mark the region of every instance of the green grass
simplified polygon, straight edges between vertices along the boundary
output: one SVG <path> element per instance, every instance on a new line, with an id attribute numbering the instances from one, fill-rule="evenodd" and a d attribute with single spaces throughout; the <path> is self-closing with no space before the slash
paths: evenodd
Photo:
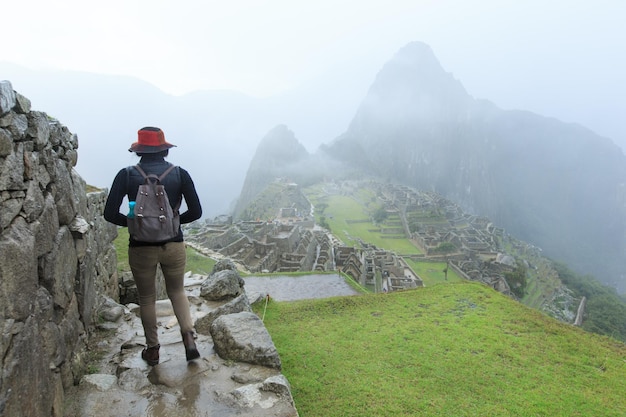
<path id="1" fill-rule="evenodd" d="M 205 275 L 209 275 L 211 273 L 216 262 L 215 260 L 204 255 L 189 247 L 187 247 L 186 250 L 187 255 L 187 259 L 186 270 L 191 272 L 195 274 Z"/>
<path id="2" fill-rule="evenodd" d="M 463 280 L 452 268 L 448 268 L 447 279 L 444 270 L 446 267 L 446 262 L 432 262 L 414 261 L 409 258 L 405 258 L 405 260 L 413 270 L 416 273 L 422 278 L 425 286 L 429 286 L 441 283 L 448 283 L 459 282 Z"/>
<path id="3" fill-rule="evenodd" d="M 302 417 L 399 416 L 626 416 L 626 346 L 612 339 L 592 334 L 559 322 L 508 298 L 481 284 L 465 282 L 387 294 L 375 294 L 293 302 L 269 302 L 264 320 L 282 359 L 283 372 L 290 382 L 296 406 Z"/>
<path id="4" fill-rule="evenodd" d="M 115 247 L 117 254 L 117 263 L 118 271 L 121 272 L 130 271 L 128 260 L 128 251 L 129 233 L 127 227 L 118 227 L 117 229 L 118 235 L 113 243 Z"/>
<path id="5" fill-rule="evenodd" d="M 365 195 L 358 199 L 342 195 L 334 195 L 323 197 L 313 194 L 308 194 L 314 203 L 322 201 L 329 206 L 321 213 L 316 212 L 316 219 L 319 224 L 321 216 L 325 217 L 333 234 L 349 246 L 360 247 L 359 239 L 367 243 L 372 244 L 379 248 L 395 252 L 399 254 L 420 254 L 420 250 L 406 238 L 396 239 L 383 238 L 384 234 L 372 230 L 380 229 L 381 225 L 373 225 L 368 207 L 373 206 L 369 196 Z"/>

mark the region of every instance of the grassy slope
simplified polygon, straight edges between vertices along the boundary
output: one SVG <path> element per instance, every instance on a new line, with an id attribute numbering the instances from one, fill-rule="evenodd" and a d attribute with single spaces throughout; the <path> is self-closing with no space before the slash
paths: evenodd
<path id="1" fill-rule="evenodd" d="M 620 376 L 626 369 L 626 351 L 624 345 L 613 340 L 590 334 L 552 319 L 477 283 L 464 282 L 450 270 L 447 282 L 455 285 L 435 285 L 445 282 L 444 263 L 413 262 L 407 259 L 412 268 L 423 278 L 428 288 L 409 292 L 291 303 L 271 303 L 265 321 L 283 360 L 285 374 L 291 382 L 297 406 L 302 416 L 422 415 L 427 416 L 571 416 L 579 415 L 614 416 L 626 414 L 626 386 Z M 382 239 L 370 222 L 348 223 L 346 219 L 369 219 L 376 207 L 371 199 L 337 195 L 325 197 L 314 190 L 307 190 L 313 204 L 326 203 L 325 213 L 316 212 L 316 217 L 325 216 L 333 233 L 350 245 L 359 246 L 358 239 L 398 253 L 420 253 L 406 240 Z M 532 277 L 531 300 L 551 283 L 544 272 Z"/>
<path id="2" fill-rule="evenodd" d="M 407 257 L 405 260 L 413 270 L 416 273 L 422 278 L 425 286 L 430 286 L 436 284 L 449 282 L 449 283 L 462 281 L 463 280 L 452 268 L 448 268 L 447 279 L 444 270 L 446 267 L 446 262 L 435 262 L 413 261 Z"/>
<path id="3" fill-rule="evenodd" d="M 588 333 L 550 318 L 477 283 L 461 282 L 447 285 L 436 285 L 422 289 L 388 294 L 377 294 L 285 303 L 270 302 L 264 319 L 283 361 L 283 372 L 291 383 L 296 405 L 302 417 L 321 416 L 619 416 L 626 415 L 626 346 L 611 339 Z"/>

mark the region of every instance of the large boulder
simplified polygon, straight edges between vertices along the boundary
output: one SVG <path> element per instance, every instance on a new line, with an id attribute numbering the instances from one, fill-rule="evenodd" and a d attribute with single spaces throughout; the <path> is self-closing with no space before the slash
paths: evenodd
<path id="1" fill-rule="evenodd" d="M 272 339 L 260 318 L 250 311 L 220 316 L 214 321 L 210 329 L 216 353 L 224 359 L 261 365 L 281 370 L 282 364 Z"/>
<path id="2" fill-rule="evenodd" d="M 200 295 L 205 299 L 212 301 L 217 301 L 236 297 L 243 293 L 244 281 L 236 270 L 229 269 L 225 269 L 213 273 L 202 283 Z"/>

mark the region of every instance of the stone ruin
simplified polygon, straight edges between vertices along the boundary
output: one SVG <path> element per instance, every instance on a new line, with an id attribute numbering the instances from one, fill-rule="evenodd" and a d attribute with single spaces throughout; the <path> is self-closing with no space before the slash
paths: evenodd
<path id="1" fill-rule="evenodd" d="M 273 221 L 261 222 L 246 221 L 233 224 L 216 224 L 209 221 L 195 222 L 187 227 L 187 241 L 200 251 L 214 257 L 227 257 L 242 265 L 245 270 L 251 273 L 284 273 L 304 271 L 340 271 L 350 276 L 358 283 L 380 292 L 419 287 L 423 285 L 422 281 L 411 269 L 402 258 L 393 253 L 364 244 L 362 248 L 345 247 L 326 231 L 318 227 L 310 220 L 299 222 L 279 217 Z"/>
<path id="2" fill-rule="evenodd" d="M 310 223 L 285 223 L 277 220 L 268 222 L 261 221 L 255 222 L 249 221 L 226 225 L 203 222 L 195 222 L 186 227 L 187 241 L 202 250 L 212 250 L 220 257 L 230 258 L 243 265 L 246 270 L 253 273 L 310 271 L 320 271 L 333 270 L 332 259 L 330 252 L 331 244 L 327 235 L 323 230 L 306 227 Z"/>
<path id="3" fill-rule="evenodd" d="M 360 284 L 378 292 L 399 290 L 423 286 L 423 281 L 404 260 L 402 254 L 396 254 L 361 241 L 359 247 L 348 247 L 307 218 L 299 217 L 293 209 L 283 208 L 272 221 L 242 222 L 196 222 L 189 226 L 189 239 L 197 249 L 217 257 L 224 256 L 235 260 L 251 273 L 311 271 L 337 271 L 347 274 Z M 435 193 L 418 191 L 409 187 L 368 180 L 366 186 L 373 188 L 388 213 L 397 214 L 399 220 L 381 227 L 378 231 L 385 239 L 408 238 L 422 251 L 424 255 L 409 255 L 417 262 L 444 262 L 462 278 L 481 282 L 511 297 L 515 298 L 504 275 L 513 271 L 516 265 L 515 258 L 505 253 L 503 246 L 504 242 L 526 253 L 539 251 L 531 245 L 524 245 L 508 236 L 503 229 L 497 227 L 487 218 L 468 214 L 455 204 Z M 358 180 L 326 184 L 325 191 L 330 194 L 352 195 L 362 185 Z M 411 231 L 409 223 L 414 216 L 422 216 L 418 230 Z M 438 250 L 443 243 L 453 244 L 454 250 L 442 252 Z M 437 221 L 429 221 L 429 216 Z"/>
<path id="4" fill-rule="evenodd" d="M 31 110 L 31 101 L 14 91 L 9 81 L 0 81 L 0 254 L 0 302 L 2 314 L 2 336 L 0 344 L 0 415 L 15 416 L 63 416 L 64 393 L 80 380 L 86 371 L 88 357 L 87 342 L 96 322 L 102 297 L 116 298 L 118 293 L 115 251 L 111 243 L 116 234 L 115 228 L 104 221 L 102 214 L 107 193 L 98 189 L 87 193 L 85 181 L 74 170 L 77 160 L 78 139 L 67 128 L 44 113 Z"/>

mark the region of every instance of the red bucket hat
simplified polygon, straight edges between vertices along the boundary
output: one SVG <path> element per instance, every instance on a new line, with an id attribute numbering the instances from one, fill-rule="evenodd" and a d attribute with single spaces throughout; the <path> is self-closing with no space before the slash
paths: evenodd
<path id="1" fill-rule="evenodd" d="M 138 131 L 138 141 L 132 144 L 128 152 L 145 153 L 156 153 L 176 146 L 166 141 L 163 131 L 161 129 L 154 127 L 144 127 Z"/>

